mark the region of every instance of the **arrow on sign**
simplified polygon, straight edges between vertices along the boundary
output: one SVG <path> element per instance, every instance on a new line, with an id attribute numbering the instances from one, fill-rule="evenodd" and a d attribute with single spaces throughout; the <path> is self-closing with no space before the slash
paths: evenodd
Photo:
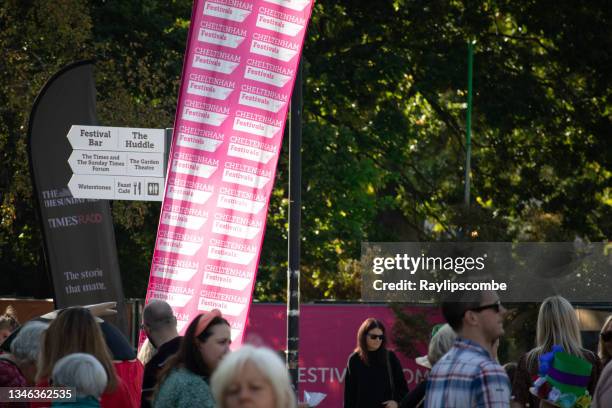
<path id="1" fill-rule="evenodd" d="M 125 175 L 126 171 L 127 153 L 123 152 L 101 151 L 94 151 L 74 150 L 69 157 L 68 162 L 74 174 L 81 174 L 104 175 L 108 176 L 113 175 Z"/>
<path id="2" fill-rule="evenodd" d="M 73 125 L 68 132 L 67 137 L 73 149 L 84 150 L 117 151 L 159 153 L 163 153 L 165 149 L 164 140 L 164 129 L 130 128 L 117 127 L 97 126 Z"/>
<path id="3" fill-rule="evenodd" d="M 68 162 L 74 174 L 85 174 L 111 176 L 119 175 L 123 175 L 147 177 L 164 177 L 164 153 L 150 153 L 106 151 L 74 150 L 69 157 Z"/>
<path id="4" fill-rule="evenodd" d="M 85 175 L 73 175 L 68 183 L 68 187 L 75 198 L 101 199 L 112 200 L 128 200 L 159 201 L 163 201 L 164 183 L 164 177 L 158 177 L 105 176 Z"/>

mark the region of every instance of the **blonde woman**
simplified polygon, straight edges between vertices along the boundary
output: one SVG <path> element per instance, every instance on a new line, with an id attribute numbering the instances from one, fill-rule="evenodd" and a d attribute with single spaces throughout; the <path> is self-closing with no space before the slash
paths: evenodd
<path id="1" fill-rule="evenodd" d="M 239 350 L 228 355 L 221 363 L 213 375 L 211 381 L 212 392 L 218 408 L 296 408 L 296 400 L 285 364 L 275 352 L 266 348 L 259 348 L 249 345 L 245 345 Z"/>
<path id="2" fill-rule="evenodd" d="M 538 316 L 536 334 L 536 347 L 525 354 L 520 358 L 512 386 L 513 401 L 511 406 L 515 408 L 522 407 L 539 407 L 539 400 L 528 391 L 537 375 L 539 364 L 539 357 L 543 354 L 551 351 L 554 345 L 561 345 L 566 352 L 584 359 L 591 363 L 593 367 L 589 384 L 587 388 L 592 396 L 601 371 L 601 363 L 597 355 L 583 348 L 581 338 L 578 320 L 574 309 L 569 301 L 559 296 L 554 296 L 545 299 L 540 307 Z"/>
<path id="3" fill-rule="evenodd" d="M 598 354 L 603 366 L 605 366 L 609 363 L 612 358 L 612 314 L 606 320 L 601 329 L 599 342 L 598 347 Z"/>

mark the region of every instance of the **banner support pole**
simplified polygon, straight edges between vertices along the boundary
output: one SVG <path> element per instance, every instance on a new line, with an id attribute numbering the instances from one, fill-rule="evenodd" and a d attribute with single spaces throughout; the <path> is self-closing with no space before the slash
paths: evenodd
<path id="1" fill-rule="evenodd" d="M 471 160 L 471 144 L 472 110 L 472 89 L 473 67 L 473 52 L 474 42 L 470 39 L 468 42 L 468 88 L 467 101 L 466 124 L 466 155 L 465 174 L 464 197 L 464 204 L 466 209 L 469 210 L 470 204 L 470 194 Z"/>
<path id="2" fill-rule="evenodd" d="M 290 113 L 289 142 L 289 200 L 288 255 L 287 288 L 287 348 L 286 361 L 295 392 L 298 393 L 298 361 L 299 339 L 300 279 L 300 239 L 301 217 L 301 146 L 302 130 L 301 126 L 303 98 L 302 91 L 302 60 L 298 66 L 294 88 L 291 100 Z"/>

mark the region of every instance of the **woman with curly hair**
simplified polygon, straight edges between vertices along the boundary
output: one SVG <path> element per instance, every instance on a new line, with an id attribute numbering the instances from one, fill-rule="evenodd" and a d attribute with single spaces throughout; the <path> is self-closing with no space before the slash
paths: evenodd
<path id="1" fill-rule="evenodd" d="M 9 305 L 5 310 L 5 311 L 0 317 L 0 344 L 2 344 L 6 338 L 8 338 L 13 331 L 19 327 L 19 323 L 15 309 Z"/>

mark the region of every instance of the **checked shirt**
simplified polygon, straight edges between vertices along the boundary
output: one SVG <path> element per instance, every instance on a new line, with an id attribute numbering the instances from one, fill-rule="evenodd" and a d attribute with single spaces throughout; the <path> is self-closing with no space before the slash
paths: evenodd
<path id="1" fill-rule="evenodd" d="M 458 338 L 449 352 L 435 364 L 430 373 L 427 382 L 425 408 L 479 408 L 484 407 L 505 408 L 509 407 L 511 395 L 509 380 L 504 369 L 498 364 L 482 346 L 470 340 Z"/>

